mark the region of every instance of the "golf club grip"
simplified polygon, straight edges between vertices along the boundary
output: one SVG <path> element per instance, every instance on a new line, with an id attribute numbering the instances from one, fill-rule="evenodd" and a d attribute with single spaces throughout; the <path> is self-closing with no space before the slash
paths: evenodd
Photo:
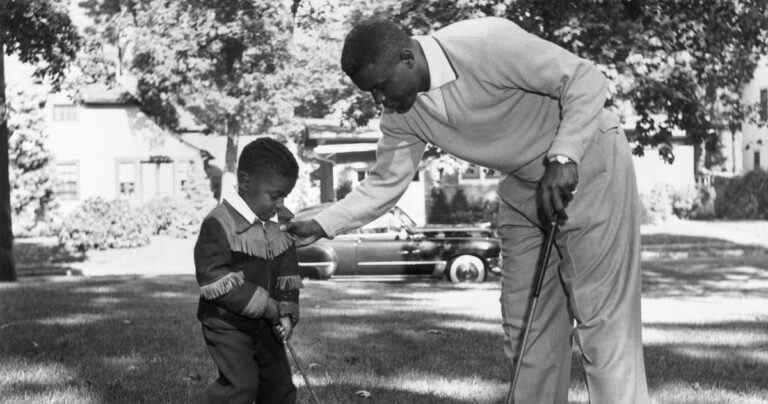
<path id="1" fill-rule="evenodd" d="M 545 273 L 547 268 L 558 230 L 558 226 L 556 223 L 552 223 L 546 239 L 542 255 L 539 263 L 541 270 L 536 271 L 535 284 L 533 293 L 533 297 L 538 298 L 541 291 Z"/>

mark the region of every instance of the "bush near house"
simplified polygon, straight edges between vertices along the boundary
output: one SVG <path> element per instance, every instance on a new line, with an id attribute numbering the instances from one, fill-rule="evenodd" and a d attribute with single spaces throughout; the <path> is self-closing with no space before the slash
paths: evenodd
<path id="1" fill-rule="evenodd" d="M 715 212 L 717 218 L 736 220 L 757 220 L 768 219 L 768 173 L 762 170 L 753 170 L 742 176 L 731 178 L 718 178 L 715 184 L 716 191 Z"/>
<path id="2" fill-rule="evenodd" d="M 149 243 L 149 238 L 153 230 L 153 222 L 143 209 L 133 206 L 129 201 L 120 199 L 109 200 L 99 197 L 87 199 L 64 219 L 58 232 L 58 240 L 67 250 L 83 252 L 92 249 L 126 248 L 142 246 Z"/>
<path id="3" fill-rule="evenodd" d="M 177 238 L 185 239 L 197 235 L 203 218 L 207 214 L 208 210 L 202 211 L 195 208 L 191 201 L 183 198 L 165 197 L 152 199 L 142 206 L 143 214 L 147 216 L 151 223 L 151 233 L 154 235 L 165 235 Z"/>
<path id="4" fill-rule="evenodd" d="M 694 185 L 679 188 L 663 183 L 654 186 L 649 192 L 640 194 L 641 208 L 641 223 L 645 224 L 658 223 L 664 222 L 674 217 L 685 219 L 694 219 L 702 217 L 703 195 L 704 190 Z"/>
<path id="5" fill-rule="evenodd" d="M 492 216 L 496 211 L 498 207 L 494 204 L 484 202 L 481 200 L 470 202 L 467 197 L 465 192 L 459 188 L 453 195 L 449 203 L 443 190 L 439 188 L 431 190 L 431 199 L 432 203 L 430 207 L 428 221 L 431 224 L 467 224 L 492 221 Z"/>

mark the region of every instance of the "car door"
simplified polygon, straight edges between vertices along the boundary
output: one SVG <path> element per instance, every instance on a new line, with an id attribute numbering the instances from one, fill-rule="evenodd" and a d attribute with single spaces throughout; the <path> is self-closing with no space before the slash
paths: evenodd
<path id="1" fill-rule="evenodd" d="M 363 275 L 406 275 L 429 274 L 434 270 L 434 264 L 425 263 L 421 256 L 421 239 L 412 237 L 397 221 L 393 214 L 389 213 L 381 219 L 361 229 L 360 236 L 356 250 L 358 274 Z"/>
<path id="2" fill-rule="evenodd" d="M 330 247 L 331 245 L 336 256 L 336 263 L 337 263 L 335 275 L 352 275 L 357 273 L 357 248 L 360 234 L 356 231 L 336 236 L 333 240 L 329 240 Z"/>

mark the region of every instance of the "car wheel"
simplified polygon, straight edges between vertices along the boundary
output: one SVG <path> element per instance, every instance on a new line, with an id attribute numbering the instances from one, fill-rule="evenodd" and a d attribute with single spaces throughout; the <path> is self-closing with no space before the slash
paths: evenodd
<path id="1" fill-rule="evenodd" d="M 446 270 L 446 274 L 448 278 L 452 283 L 471 282 L 483 282 L 486 277 L 486 269 L 482 260 L 478 256 L 468 255 L 461 255 L 454 258 L 450 261 Z"/>

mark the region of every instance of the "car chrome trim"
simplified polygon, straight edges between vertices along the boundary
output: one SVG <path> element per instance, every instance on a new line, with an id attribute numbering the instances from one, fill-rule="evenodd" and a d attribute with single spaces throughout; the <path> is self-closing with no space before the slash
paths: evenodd
<path id="1" fill-rule="evenodd" d="M 447 261 L 375 261 L 373 262 L 359 262 L 358 265 L 361 266 L 389 265 L 424 265 L 426 264 L 445 265 Z"/>
<path id="2" fill-rule="evenodd" d="M 316 266 L 334 266 L 337 264 L 334 262 L 300 262 L 297 264 L 301 267 Z"/>

